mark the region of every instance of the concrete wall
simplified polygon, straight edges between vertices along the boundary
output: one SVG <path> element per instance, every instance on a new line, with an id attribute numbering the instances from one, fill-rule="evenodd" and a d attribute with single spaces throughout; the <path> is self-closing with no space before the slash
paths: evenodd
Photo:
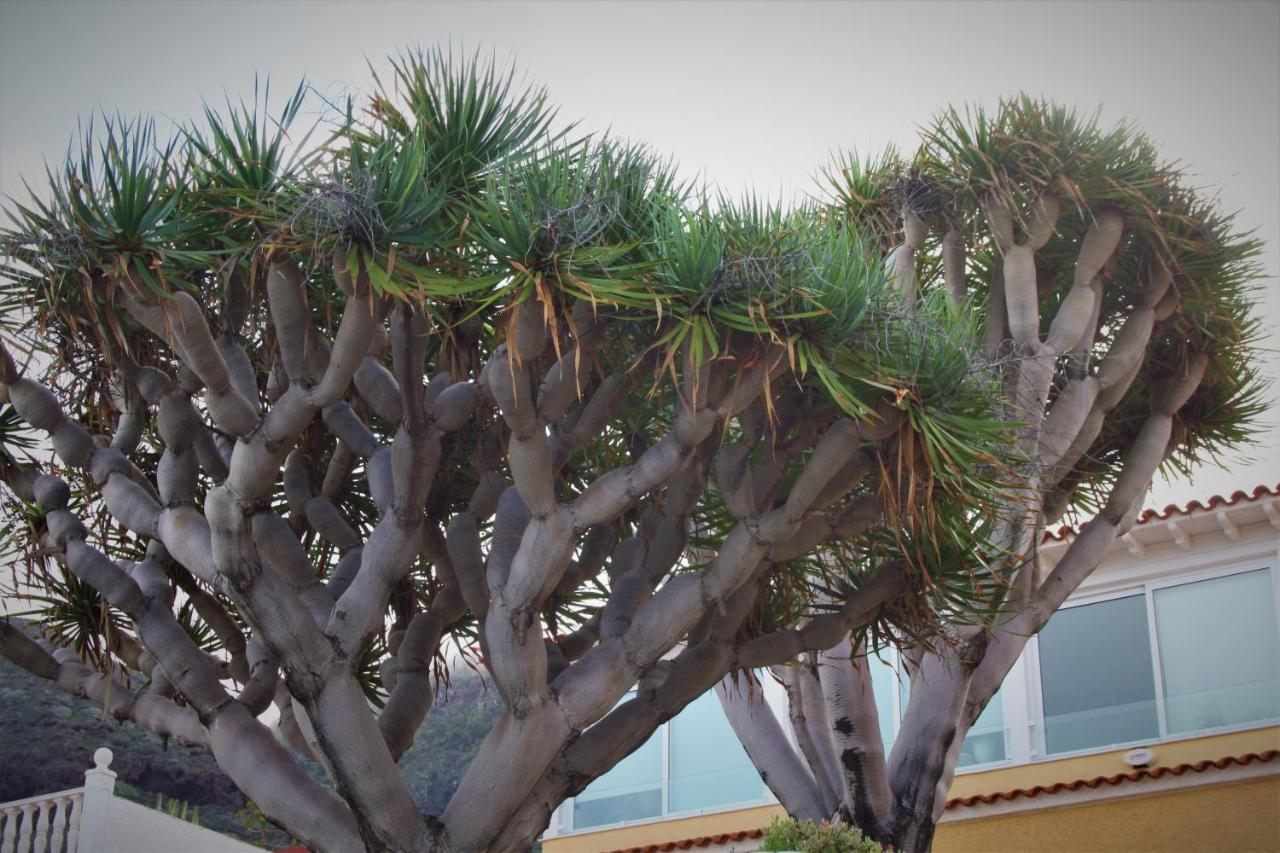
<path id="1" fill-rule="evenodd" d="M 106 844 L 95 848 L 110 853 L 251 853 L 258 853 L 258 848 L 192 823 L 172 817 L 162 812 L 119 798 L 113 798 L 108 818 Z"/>
<path id="2" fill-rule="evenodd" d="M 544 839 L 542 845 L 543 853 L 599 853 L 605 851 L 641 847 L 648 844 L 687 839 L 766 827 L 774 816 L 785 817 L 785 811 L 779 806 L 773 805 L 727 811 L 663 821 L 646 823 Z M 739 850 L 755 850 L 759 842 L 745 842 L 734 846 Z M 728 846 L 706 848 L 727 851 Z"/>

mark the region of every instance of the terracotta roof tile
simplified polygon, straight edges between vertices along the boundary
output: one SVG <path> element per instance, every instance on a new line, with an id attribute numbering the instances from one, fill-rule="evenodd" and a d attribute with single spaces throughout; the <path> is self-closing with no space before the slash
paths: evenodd
<path id="1" fill-rule="evenodd" d="M 1065 791 L 1076 791 L 1087 788 L 1091 789 L 1171 776 L 1179 777 L 1189 773 L 1201 773 L 1213 769 L 1225 769 L 1234 765 L 1245 766 L 1257 762 L 1268 762 L 1280 759 L 1280 750 L 1270 750 L 1260 753 L 1250 753 L 1197 762 L 1135 770 L 1130 772 L 1029 788 L 1021 788 L 989 794 L 949 799 L 945 807 L 949 809 L 1055 794 Z M 762 828 L 671 841 L 609 851 L 607 853 L 665 853 L 669 851 L 704 848 L 712 845 L 763 837 Z M 1232 500 L 1245 493 L 1237 491 Z"/>
<path id="2" fill-rule="evenodd" d="M 635 847 L 609 851 L 609 853 L 658 853 L 667 851 L 684 850 L 707 847 L 713 844 L 723 844 L 733 841 L 741 841 L 763 837 L 763 829 L 746 830 L 647 845 L 642 847 Z"/>
<path id="3" fill-rule="evenodd" d="M 1078 791 L 1086 788 L 1091 789 L 1171 776 L 1179 777 L 1187 773 L 1199 773 L 1214 769 L 1225 769 L 1233 765 L 1245 766 L 1255 762 L 1269 762 L 1280 758 L 1280 750 L 1269 750 L 1261 753 L 1249 753 L 1239 756 L 1229 756 L 1215 760 L 1204 760 L 1199 762 L 1140 769 L 1129 772 L 1053 784 L 1046 786 L 1037 786 L 950 799 L 946 805 L 947 809 L 993 803 L 1060 793 L 1064 791 Z"/>
<path id="4" fill-rule="evenodd" d="M 1135 523 L 1139 525 L 1153 521 L 1166 520 L 1175 515 L 1187 515 L 1197 511 L 1232 506 L 1243 501 L 1252 502 L 1267 497 L 1280 497 L 1280 484 L 1275 486 L 1259 485 L 1250 492 L 1238 489 L 1228 497 L 1216 494 L 1210 497 L 1206 501 L 1192 500 L 1184 507 L 1174 504 L 1167 505 L 1162 511 L 1150 508 L 1141 511 Z M 1060 541 L 1078 532 L 1078 529 L 1069 525 L 1064 525 L 1044 532 L 1044 541 Z"/>

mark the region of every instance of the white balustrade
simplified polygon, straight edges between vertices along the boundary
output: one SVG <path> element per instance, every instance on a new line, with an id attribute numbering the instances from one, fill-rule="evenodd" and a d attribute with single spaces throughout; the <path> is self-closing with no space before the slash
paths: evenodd
<path id="1" fill-rule="evenodd" d="M 113 795 L 115 774 L 107 768 L 112 757 L 110 750 L 103 748 L 94 752 L 95 768 L 86 772 L 85 787 L 0 804 L 0 821 L 4 822 L 0 835 L 0 853 L 88 853 L 79 849 L 83 818 L 88 802 L 101 828 Z M 89 826 L 89 835 L 93 835 L 94 827 Z"/>
<path id="2" fill-rule="evenodd" d="M 83 787 L 7 803 L 0 803 L 0 853 L 133 853 L 140 850 L 184 850 L 188 849 L 256 852 L 257 848 L 155 810 L 115 797 L 114 790 L 116 775 L 109 767 L 113 755 L 109 749 L 101 748 L 94 753 L 95 766 L 86 772 Z"/>
<path id="3" fill-rule="evenodd" d="M 0 853 L 71 853 L 71 848 L 64 848 L 66 829 L 74 819 L 69 815 L 73 800 L 78 800 L 81 794 L 75 790 L 12 802 L 0 805 L 0 818 L 3 822 L 3 829 L 0 833 Z"/>

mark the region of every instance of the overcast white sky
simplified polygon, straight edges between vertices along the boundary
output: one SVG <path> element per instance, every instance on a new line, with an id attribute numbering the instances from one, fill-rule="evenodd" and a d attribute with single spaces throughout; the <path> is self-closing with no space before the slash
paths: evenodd
<path id="1" fill-rule="evenodd" d="M 890 143 L 913 148 L 917 128 L 948 104 L 984 103 L 1022 89 L 1090 110 L 1100 105 L 1105 119 L 1131 118 L 1155 138 L 1168 158 L 1182 160 L 1201 185 L 1220 188 L 1223 204 L 1268 242 L 1264 263 L 1272 275 L 1259 307 L 1273 333 L 1280 317 L 1280 295 L 1274 275 L 1280 268 L 1280 2 L 1085 2 L 629 2 L 515 3 L 319 2 L 0 0 L 0 192 L 22 196 L 20 176 L 39 180 L 44 158 L 59 158 L 79 119 L 101 109 L 184 120 L 198 116 L 202 100 L 251 93 L 255 73 L 265 74 L 283 91 L 305 76 L 321 91 L 335 96 L 367 87 L 369 65 L 406 46 L 450 41 L 512 57 L 531 80 L 547 84 L 565 119 L 639 139 L 675 156 L 689 175 L 700 173 L 725 188 L 788 195 L 813 188 L 812 175 L 835 148 L 876 151 Z M 1181 501 L 1280 480 L 1280 415 L 1274 410 L 1257 445 L 1186 481 L 1157 485 L 1151 502 Z M 1280 358 L 1268 354 L 1267 375 L 1280 379 Z"/>

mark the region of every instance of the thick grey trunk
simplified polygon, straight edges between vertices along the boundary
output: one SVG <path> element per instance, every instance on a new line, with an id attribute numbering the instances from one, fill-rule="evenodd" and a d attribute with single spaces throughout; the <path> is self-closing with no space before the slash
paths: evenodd
<path id="1" fill-rule="evenodd" d="M 835 747 L 833 730 L 831 726 L 816 670 L 807 662 L 773 670 L 781 675 L 787 694 L 791 727 L 801 751 L 813 772 L 827 814 L 834 815 L 838 810 L 843 799 L 843 782 Z"/>
<path id="2" fill-rule="evenodd" d="M 891 802 L 883 743 L 871 682 L 865 641 L 855 653 L 849 636 L 830 649 L 818 654 L 818 670 L 840 766 L 844 806 L 850 813 L 854 822 L 872 837 L 879 837 L 890 814 Z"/>
<path id="3" fill-rule="evenodd" d="M 953 746 L 964 738 L 959 720 L 972 674 L 968 666 L 955 657 L 926 653 L 912 676 L 910 700 L 889 758 L 889 777 L 893 798 L 893 812 L 890 824 L 889 838 L 896 848 L 913 853 L 930 849 L 936 825 L 934 815 L 939 783 L 947 771 L 948 756 L 954 754 Z"/>

